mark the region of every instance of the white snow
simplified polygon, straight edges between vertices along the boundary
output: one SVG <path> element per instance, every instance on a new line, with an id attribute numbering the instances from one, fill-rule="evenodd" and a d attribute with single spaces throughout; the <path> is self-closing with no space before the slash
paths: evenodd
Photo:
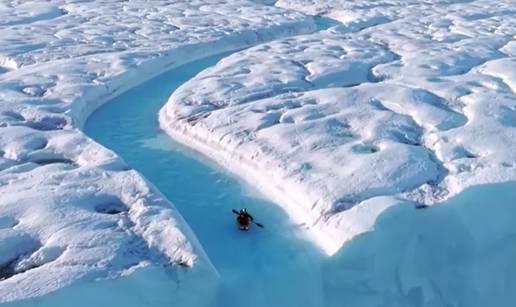
<path id="1" fill-rule="evenodd" d="M 292 11 L 243 0 L 233 1 L 153 1 L 151 6 L 147 1 L 18 1 L 2 0 L 0 6 L 0 163 L 0 303 L 43 295 L 74 283 L 118 277 L 136 267 L 151 264 L 167 267 L 177 273 L 177 284 L 187 285 L 199 295 L 209 296 L 214 287 L 210 284 L 217 275 L 192 232 L 172 205 L 148 182 L 113 153 L 92 141 L 79 130 L 90 113 L 111 97 L 164 71 L 205 56 L 242 48 L 279 37 L 313 31 L 316 26 L 312 18 Z"/>
<path id="2" fill-rule="evenodd" d="M 124 294 L 135 288 L 123 278 L 114 283 L 93 285 L 87 282 L 130 275 L 156 293 L 170 291 L 174 303 L 176 297 L 210 298 L 217 274 L 196 238 L 175 208 L 153 186 L 115 154 L 89 139 L 81 130 L 88 115 L 112 97 L 160 73 L 201 57 L 241 49 L 271 41 L 229 56 L 177 89 L 160 113 L 160 124 L 172 137 L 199 150 L 251 182 L 284 207 L 290 215 L 313 234 L 313 240 L 336 260 L 323 269 L 332 272 L 321 287 L 333 293 L 366 294 L 348 297 L 350 306 L 379 305 L 387 298 L 399 305 L 428 306 L 444 305 L 443 298 L 455 297 L 462 306 L 487 306 L 491 301 L 505 303 L 514 266 L 506 267 L 515 251 L 506 247 L 513 236 L 509 211 L 514 196 L 487 190 L 504 199 L 484 217 L 486 200 L 477 195 L 462 201 L 474 204 L 473 210 L 443 207 L 420 216 L 394 205 L 402 199 L 430 205 L 445 200 L 472 186 L 516 180 L 516 12 L 514 1 L 412 0 L 347 1 L 301 0 L 237 0 L 149 1 L 0 0 L 0 225 L 0 303 L 36 297 L 70 285 L 71 292 L 56 293 L 56 301 L 70 303 L 68 295 L 94 293 L 109 301 L 112 288 Z M 146 281 L 147 274 L 163 278 L 162 266 L 172 271 L 177 287 Z M 315 35 L 316 21 L 302 12 L 331 18 L 337 25 Z M 456 271 L 443 271 L 457 263 L 453 255 L 464 261 Z M 371 232 L 341 248 L 350 239 L 375 229 Z M 130 302 L 137 294 L 129 293 L 123 302 Z M 489 253 L 501 245 L 503 254 Z M 485 278 L 493 271 L 499 279 Z M 467 278 L 468 286 L 455 286 Z M 439 240 L 447 235 L 455 240 Z"/>
<path id="3" fill-rule="evenodd" d="M 516 14 L 513 1 L 499 1 L 495 7 L 491 1 L 348 1 L 279 0 L 276 5 L 334 18 L 341 24 L 319 33 L 276 40 L 231 55 L 187 82 L 175 92 L 160 113 L 160 124 L 171 136 L 207 154 L 277 199 L 295 219 L 303 223 L 316 234 L 315 240 L 330 254 L 336 252 L 346 240 L 371 229 L 374 219 L 387 207 L 384 196 L 430 204 L 441 201 L 473 185 L 516 180 L 516 124 L 515 61 Z M 370 215 L 355 214 L 364 206 L 371 208 Z"/>
<path id="4" fill-rule="evenodd" d="M 165 264 L 191 266 L 198 262 L 200 270 L 211 271 L 209 263 L 191 232 L 171 205 L 136 172 L 128 168 L 125 163 L 83 136 L 76 130 L 65 130 L 37 133 L 29 127 L 17 126 L 1 136 L 3 142 L 6 136 L 13 137 L 5 148 L 7 157 L 14 165 L 2 171 L 0 178 L 1 205 L 4 228 L 0 230 L 3 236 L 0 261 L 3 271 L 0 289 L 2 300 L 7 301 L 44 294 L 68 285 L 75 281 L 115 277 L 127 269 L 144 261 Z M 98 159 L 96 163 L 91 161 L 92 156 Z"/>

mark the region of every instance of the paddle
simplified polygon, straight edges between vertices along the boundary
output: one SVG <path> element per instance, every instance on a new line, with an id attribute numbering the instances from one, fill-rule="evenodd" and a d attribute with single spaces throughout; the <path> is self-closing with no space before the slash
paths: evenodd
<path id="1" fill-rule="evenodd" d="M 261 228 L 265 228 L 264 227 L 261 223 L 256 222 L 252 220 L 250 221 L 255 224 L 257 226 Z M 233 209 L 232 208 L 232 212 L 235 214 L 239 215 L 239 212 L 237 210 Z"/>

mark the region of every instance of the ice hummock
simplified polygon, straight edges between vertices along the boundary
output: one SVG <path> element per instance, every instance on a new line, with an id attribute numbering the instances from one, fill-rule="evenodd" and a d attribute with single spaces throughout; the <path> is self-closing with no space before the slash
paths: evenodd
<path id="1" fill-rule="evenodd" d="M 172 95 L 160 114 L 161 126 L 173 137 L 207 154 L 252 182 L 258 182 L 267 195 L 272 195 L 298 220 L 319 233 L 316 241 L 331 254 L 339 249 L 346 240 L 371 229 L 372 222 L 386 207 L 383 197 L 393 197 L 428 205 L 444 200 L 473 185 L 516 180 L 516 141 L 514 77 L 515 65 L 514 40 L 516 19 L 511 1 L 503 1 L 495 8 L 490 1 L 446 1 L 401 3 L 387 0 L 372 4 L 368 1 L 325 1 L 283 0 L 275 5 L 333 18 L 337 25 L 325 31 L 278 40 L 235 53 L 183 85 Z M 364 209 L 369 215 L 356 215 Z"/>

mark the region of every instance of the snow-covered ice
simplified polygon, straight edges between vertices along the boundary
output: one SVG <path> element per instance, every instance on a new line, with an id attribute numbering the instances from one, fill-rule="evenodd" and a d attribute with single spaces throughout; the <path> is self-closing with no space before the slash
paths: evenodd
<path id="1" fill-rule="evenodd" d="M 178 283 L 185 285 L 187 280 L 204 276 L 204 281 L 193 285 L 200 295 L 209 295 L 211 280 L 217 275 L 195 236 L 172 205 L 148 182 L 113 153 L 91 140 L 79 130 L 90 113 L 110 98 L 162 72 L 192 60 L 226 51 L 244 48 L 257 43 L 289 35 L 310 32 L 317 28 L 313 18 L 296 12 L 248 1 L 153 1 L 151 6 L 148 1 L 15 1 L 5 0 L 0 2 L 0 201 L 0 303 L 42 295 L 76 282 L 118 277 L 134 267 L 150 264 L 166 266 L 172 270 L 191 272 L 178 275 Z"/>
<path id="2" fill-rule="evenodd" d="M 514 202 L 516 195 L 515 182 L 471 187 L 444 202 L 427 209 L 415 210 L 412 204 L 398 205 L 385 210 L 378 218 L 374 226 L 374 231 L 364 234 L 349 242 L 323 266 L 323 272 L 326 298 L 325 306 L 342 306 L 342 300 L 348 306 L 358 307 L 369 306 L 422 306 L 426 307 L 445 306 L 481 307 L 486 306 L 511 306 L 516 299 L 514 291 L 516 284 L 516 265 L 513 260 L 516 255 L 515 234 L 513 219 L 516 209 Z"/>
<path id="3" fill-rule="evenodd" d="M 181 86 L 159 113 L 160 126 L 176 139 L 208 155 L 277 200 L 331 257 L 321 270 L 304 267 L 320 279 L 326 305 L 339 305 L 343 291 L 350 306 L 439 306 L 455 302 L 457 306 L 503 305 L 513 301 L 514 278 L 511 217 L 516 169 L 516 11 L 513 1 L 413 0 L 348 1 L 300 0 L 243 0 L 145 1 L 1 0 L 0 5 L 0 261 L 0 303 L 37 297 L 67 286 L 70 291 L 54 293 L 55 302 L 66 303 L 70 297 L 92 293 L 108 299 L 110 290 L 123 293 L 144 285 L 155 288 L 151 293 L 170 291 L 162 267 L 173 273 L 172 301 L 181 294 L 209 298 L 215 288 L 217 273 L 193 232 L 170 202 L 149 182 L 114 153 L 91 140 L 81 130 L 88 116 L 104 102 L 160 73 L 206 56 L 253 47 L 230 55 Z M 330 29 L 316 33 L 318 21 L 306 14 L 324 16 Z M 86 282 L 129 275 L 129 279 L 94 284 Z M 435 206 L 426 211 L 413 208 L 445 201 L 452 205 Z M 499 196 L 488 211 L 489 193 Z M 129 294 L 124 302 L 138 302 Z"/>
<path id="4" fill-rule="evenodd" d="M 159 115 L 162 127 L 172 136 L 205 153 L 252 182 L 258 182 L 266 193 L 274 196 L 297 219 L 318 234 L 316 240 L 331 254 L 338 250 L 345 241 L 371 228 L 377 216 L 394 201 L 384 201 L 387 196 L 429 204 L 443 200 L 473 185 L 516 180 L 516 128 L 515 121 L 516 95 L 514 91 L 516 15 L 512 1 L 502 1 L 493 6 L 491 1 L 375 1 L 297 1 L 280 0 L 275 5 L 330 17 L 340 24 L 322 32 L 278 40 L 235 53 L 187 82 L 174 93 Z"/>

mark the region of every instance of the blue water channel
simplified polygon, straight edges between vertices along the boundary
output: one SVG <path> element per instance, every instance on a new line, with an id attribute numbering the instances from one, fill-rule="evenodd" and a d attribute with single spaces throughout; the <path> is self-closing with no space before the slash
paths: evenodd
<path id="1" fill-rule="evenodd" d="M 214 64 L 225 55 L 218 55 L 188 64 L 157 77 L 123 94 L 96 111 L 86 123 L 85 131 L 92 138 L 116 152 L 132 167 L 140 172 L 158 188 L 178 209 L 198 237 L 213 264 L 221 276 L 222 286 L 219 297 L 218 306 L 229 306 L 238 301 L 240 306 L 248 306 L 279 304 L 283 306 L 316 306 L 322 283 L 319 276 L 315 276 L 323 256 L 313 245 L 305 240 L 298 228 L 279 207 L 259 197 L 248 187 L 196 154 L 175 143 L 159 129 L 157 117 L 158 112 L 176 88 L 202 70 Z M 237 229 L 231 209 L 246 207 L 265 228 L 252 227 L 249 232 L 242 232 Z M 298 293 L 293 299 L 292 292 Z"/>

